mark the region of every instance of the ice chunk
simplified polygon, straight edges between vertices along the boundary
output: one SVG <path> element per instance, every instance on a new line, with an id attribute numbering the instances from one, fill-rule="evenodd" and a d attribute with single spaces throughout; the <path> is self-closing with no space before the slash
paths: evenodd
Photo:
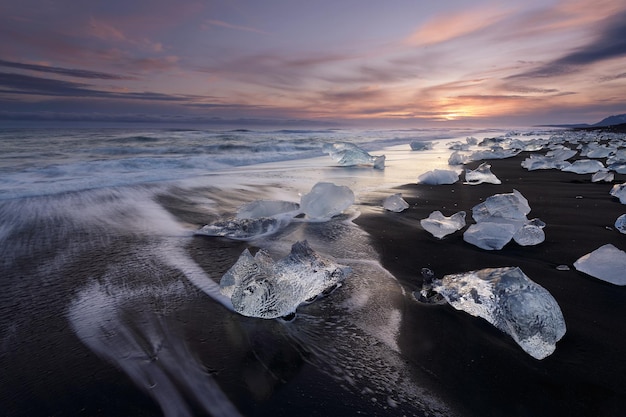
<path id="1" fill-rule="evenodd" d="M 466 142 L 470 145 L 477 145 L 478 143 L 478 139 L 474 137 L 466 137 Z"/>
<path id="2" fill-rule="evenodd" d="M 622 214 L 624 215 L 619 216 L 616 221 L 615 223 L 615 227 L 617 228 L 620 233 L 626 234 L 626 214 Z"/>
<path id="3" fill-rule="evenodd" d="M 456 172 L 451 170 L 444 170 L 436 169 L 420 175 L 417 182 L 423 184 L 435 185 L 444 184 L 452 184 L 458 181 L 460 175 Z"/>
<path id="4" fill-rule="evenodd" d="M 626 285 L 626 274 L 623 273 L 626 269 L 626 253 L 611 244 L 606 244 L 592 252 L 581 257 L 573 264 L 577 270 L 607 282 L 621 286 Z"/>
<path id="5" fill-rule="evenodd" d="M 612 188 L 610 192 L 610 196 L 611 195 L 618 198 L 622 204 L 626 204 L 626 183 L 622 183 L 624 184 L 615 184 Z"/>
<path id="6" fill-rule="evenodd" d="M 546 153 L 546 156 L 558 160 L 564 161 L 571 158 L 577 154 L 577 151 L 566 147 L 561 147 L 563 148 L 554 149 Z"/>
<path id="7" fill-rule="evenodd" d="M 196 235 L 204 235 L 209 236 L 224 237 L 237 240 L 249 240 L 272 234 L 281 229 L 289 223 L 290 219 L 286 217 L 284 218 L 278 218 L 260 217 L 262 218 L 249 219 L 245 218 L 241 219 L 236 218 L 228 220 L 220 221 L 204 226 L 195 232 Z"/>
<path id="8" fill-rule="evenodd" d="M 472 208 L 472 214 L 475 221 L 480 222 L 492 218 L 497 218 L 513 220 L 526 220 L 526 216 L 531 210 L 527 200 L 519 191 L 513 189 L 512 193 L 495 194 L 487 198 L 484 202 L 477 205 Z"/>
<path id="9" fill-rule="evenodd" d="M 487 163 L 482 163 L 479 167 L 474 170 L 466 169 L 465 174 L 465 184 L 476 185 L 483 183 L 501 184 L 501 181 L 490 171 L 491 165 Z"/>
<path id="10" fill-rule="evenodd" d="M 521 166 L 529 171 L 544 169 L 562 169 L 572 164 L 566 161 L 552 157 L 540 155 L 531 155 L 523 161 L 522 160 Z"/>
<path id="11" fill-rule="evenodd" d="M 421 226 L 435 237 L 440 239 L 465 227 L 466 223 L 465 219 L 466 215 L 466 211 L 461 211 L 454 214 L 449 217 L 444 216 L 440 211 L 435 211 L 430 214 L 428 218 L 420 220 Z"/>
<path id="12" fill-rule="evenodd" d="M 518 229 L 513 224 L 503 223 L 481 222 L 470 226 L 465 232 L 463 236 L 464 241 L 486 250 L 500 250 L 512 239 Z"/>
<path id="13" fill-rule="evenodd" d="M 580 174 L 584 174 L 595 173 L 606 168 L 604 166 L 600 161 L 594 160 L 577 160 L 570 165 L 561 169 L 562 171 L 567 172 L 572 172 Z"/>
<path id="14" fill-rule="evenodd" d="M 401 193 L 397 193 L 388 197 L 384 200 L 383 205 L 384 209 L 394 212 L 400 212 L 405 210 L 409 208 L 409 204 L 403 199 Z"/>
<path id="15" fill-rule="evenodd" d="M 308 245 L 306 240 L 294 244 L 288 256 L 276 262 L 262 249 L 253 257 L 247 248 L 237 261 L 224 275 L 220 282 L 220 290 L 224 296 L 230 297 L 235 311 L 245 316 L 269 319 L 287 316 L 294 313 L 299 305 L 312 301 L 317 297 L 331 291 L 342 283 L 350 271 L 349 267 L 340 265 L 318 254 Z"/>
<path id="16" fill-rule="evenodd" d="M 291 213 L 296 214 L 300 207 L 298 203 L 285 201 L 265 200 L 256 200 L 242 205 L 238 210 L 236 217 L 242 219 L 249 219 L 265 217 L 271 217 L 287 213 Z"/>
<path id="17" fill-rule="evenodd" d="M 376 169 L 384 169 L 385 159 L 385 155 L 375 156 L 371 155 L 367 152 L 356 145 L 346 142 L 338 142 L 331 144 L 325 144 L 322 149 L 325 152 L 341 166 L 371 165 Z"/>
<path id="18" fill-rule="evenodd" d="M 448 164 L 451 165 L 462 165 L 468 162 L 471 162 L 470 156 L 464 153 L 462 153 L 458 151 L 454 151 L 450 156 L 448 160 Z"/>
<path id="19" fill-rule="evenodd" d="M 434 144 L 430 141 L 412 141 L 410 144 L 411 150 L 416 151 L 429 150 L 433 149 Z"/>
<path id="20" fill-rule="evenodd" d="M 302 196 L 300 206 L 301 210 L 309 220 L 320 221 L 328 220 L 334 216 L 339 214 L 354 203 L 355 199 L 354 193 L 346 186 L 339 186 L 332 183 L 322 182 L 315 184 L 309 193 Z"/>
<path id="21" fill-rule="evenodd" d="M 536 245 L 542 243 L 545 239 L 545 234 L 543 230 L 546 224 L 542 221 L 538 219 L 533 219 L 526 223 L 520 228 L 516 232 L 513 238 L 515 242 L 522 246 L 527 246 Z"/>
<path id="22" fill-rule="evenodd" d="M 595 183 L 596 182 L 612 182 L 614 179 L 614 173 L 610 171 L 604 170 L 600 170 L 592 175 L 591 181 Z"/>
<path id="23" fill-rule="evenodd" d="M 476 151 L 469 156 L 470 160 L 475 161 L 489 159 L 504 159 L 508 158 L 513 157 L 521 153 L 521 149 L 504 149 L 494 145 L 491 149 L 487 150 Z"/>
<path id="24" fill-rule="evenodd" d="M 562 338 L 566 332 L 566 325 L 559 305 L 549 292 L 526 276 L 519 267 L 505 267 L 485 269 L 463 273 L 448 275 L 439 280 L 433 280 L 432 288 L 446 299 L 450 305 L 471 315 L 484 319 L 503 332 L 509 334 L 522 349 L 536 359 L 542 359 L 553 353 L 556 348 L 556 342 Z"/>

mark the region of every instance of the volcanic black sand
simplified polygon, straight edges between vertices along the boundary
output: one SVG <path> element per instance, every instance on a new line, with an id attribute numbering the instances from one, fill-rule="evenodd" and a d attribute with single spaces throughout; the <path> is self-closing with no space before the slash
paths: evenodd
<path id="1" fill-rule="evenodd" d="M 422 281 L 420 270 L 425 267 L 433 270 L 436 276 L 492 267 L 517 266 L 534 281 L 548 290 L 560 304 L 567 326 L 567 332 L 552 355 L 542 360 L 536 360 L 523 351 L 511 338 L 484 321 L 446 305 L 407 304 L 400 334 L 400 346 L 407 359 L 433 375 L 447 395 L 471 414 L 485 416 L 623 416 L 626 409 L 626 327 L 623 322 L 626 312 L 626 288 L 607 283 L 575 270 L 573 263 L 580 257 L 609 242 L 622 250 L 626 248 L 626 237 L 615 229 L 614 222 L 626 209 L 617 199 L 608 194 L 613 184 L 625 182 L 626 176 L 617 174 L 613 183 L 591 183 L 591 174 L 579 174 L 550 170 L 528 171 L 519 165 L 530 153 L 525 152 L 513 158 L 489 161 L 493 173 L 502 181 L 502 185 L 484 184 L 472 186 L 458 182 L 452 185 L 432 185 L 410 184 L 391 191 L 401 193 L 411 207 L 402 213 L 382 212 L 380 208 L 384 194 L 373 194 L 364 199 L 363 214 L 354 221 L 369 232 L 386 268 L 409 290 L 420 290 Z M 472 223 L 471 208 L 495 193 L 511 193 L 515 188 L 527 198 L 531 209 L 528 219 L 537 217 L 546 223 L 544 242 L 536 246 L 522 247 L 512 241 L 499 251 L 485 251 L 463 241 L 462 230 L 439 240 L 421 228 L 419 221 L 437 209 L 447 216 L 461 210 L 467 211 L 467 225 Z M 465 166 L 474 170 L 481 162 L 475 162 Z M 558 270 L 559 265 L 568 265 L 570 270 Z"/>

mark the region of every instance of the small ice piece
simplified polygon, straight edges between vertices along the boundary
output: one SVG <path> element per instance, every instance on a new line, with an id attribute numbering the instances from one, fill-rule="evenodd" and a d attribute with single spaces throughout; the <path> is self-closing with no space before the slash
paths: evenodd
<path id="1" fill-rule="evenodd" d="M 236 240 L 249 240 L 269 235 L 274 233 L 281 229 L 289 223 L 289 219 L 285 218 L 274 218 L 262 217 L 253 219 L 238 219 L 236 218 L 228 220 L 220 221 L 204 226 L 195 232 L 196 235 L 200 235 L 220 237 L 224 237 Z"/>
<path id="2" fill-rule="evenodd" d="M 462 165 L 466 163 L 471 162 L 470 156 L 464 153 L 458 151 L 454 151 L 450 156 L 448 160 L 448 165 Z"/>
<path id="3" fill-rule="evenodd" d="M 328 293 L 340 285 L 349 273 L 351 268 L 339 264 L 318 254 L 308 245 L 306 240 L 294 244 L 289 255 L 278 261 L 274 261 L 266 251 L 261 248 L 253 258 L 248 249 L 244 250 L 235 264 L 225 273 L 220 282 L 220 290 L 223 295 L 230 297 L 235 311 L 245 316 L 269 319 L 288 316 L 295 313 L 298 306 L 306 302 L 311 302 L 317 297 Z"/>
<path id="4" fill-rule="evenodd" d="M 332 183 L 322 182 L 315 184 L 309 193 L 302 196 L 300 204 L 301 210 L 309 220 L 318 221 L 325 221 L 341 213 L 355 202 L 355 198 L 354 193 L 346 186 L 339 186 Z"/>
<path id="5" fill-rule="evenodd" d="M 411 141 L 410 146 L 411 150 L 416 151 L 430 150 L 433 149 L 433 142 L 429 141 Z"/>
<path id="6" fill-rule="evenodd" d="M 496 218 L 512 220 L 522 220 L 527 221 L 526 216 L 531 210 L 527 200 L 520 192 L 514 189 L 512 193 L 495 194 L 487 198 L 484 202 L 477 205 L 472 208 L 472 216 L 477 223 L 488 219 L 492 221 Z"/>
<path id="7" fill-rule="evenodd" d="M 626 204 L 626 183 L 621 183 L 623 184 L 615 184 L 612 188 L 610 192 L 610 196 L 611 195 L 618 198 L 622 204 Z"/>
<path id="8" fill-rule="evenodd" d="M 420 220 L 421 226 L 435 237 L 440 239 L 465 227 L 466 223 L 465 219 L 466 215 L 466 211 L 460 211 L 448 217 L 444 216 L 440 211 L 435 211 L 430 214 L 428 218 Z"/>
<path id="9" fill-rule="evenodd" d="M 556 267 L 557 270 L 562 271 L 569 271 L 570 269 L 570 267 L 568 265 L 562 264 Z"/>
<path id="10" fill-rule="evenodd" d="M 403 199 L 401 193 L 397 193 L 388 197 L 384 200 L 383 205 L 384 209 L 394 212 L 401 212 L 409 208 L 409 204 Z"/>
<path id="11" fill-rule="evenodd" d="M 236 217 L 240 219 L 251 219 L 265 217 L 271 217 L 287 213 L 291 213 L 296 214 L 300 207 L 298 203 L 285 201 L 269 200 L 256 200 L 240 206 L 237 212 Z"/>
<path id="12" fill-rule="evenodd" d="M 503 223 L 481 222 L 470 226 L 463 235 L 463 239 L 468 243 L 472 244 L 482 249 L 489 250 L 500 250 L 512 239 L 518 229 L 513 224 Z"/>
<path id="13" fill-rule="evenodd" d="M 606 244 L 592 252 L 581 257 L 573 264 L 577 270 L 604 281 L 621 286 L 626 285 L 626 274 L 623 273 L 626 269 L 626 253 L 611 244 Z"/>
<path id="14" fill-rule="evenodd" d="M 626 214 L 622 214 L 624 215 L 619 216 L 614 224 L 620 233 L 626 234 Z"/>
<path id="15" fill-rule="evenodd" d="M 516 243 L 522 246 L 530 246 L 539 244 L 545 241 L 545 234 L 543 230 L 546 224 L 542 221 L 538 219 L 533 219 L 528 222 L 518 229 L 513 238 Z"/>
<path id="16" fill-rule="evenodd" d="M 459 175 L 457 172 L 450 170 L 446 170 L 436 169 L 431 171 L 426 172 L 418 177 L 418 183 L 423 184 L 435 185 L 446 184 L 453 184 L 459 180 Z"/>
<path id="17" fill-rule="evenodd" d="M 444 297 L 452 307 L 465 312 L 473 316 L 482 318 L 503 332 L 511 336 L 522 349 L 536 359 L 542 359 L 553 353 L 556 348 L 556 343 L 566 334 L 566 325 L 560 307 L 554 298 L 546 289 L 534 282 L 517 267 L 505 267 L 501 268 L 491 268 L 443 276 L 442 280 L 433 280 L 433 289 Z"/>
<path id="18" fill-rule="evenodd" d="M 470 145 L 477 145 L 478 143 L 478 139 L 474 137 L 466 137 L 466 142 Z"/>
<path id="19" fill-rule="evenodd" d="M 546 156 L 549 157 L 553 158 L 557 160 L 561 160 L 564 161 L 571 158 L 577 154 L 577 151 L 569 148 L 564 147 L 562 148 L 554 149 L 546 153 Z"/>
<path id="20" fill-rule="evenodd" d="M 479 165 L 479 167 L 474 170 L 466 169 L 465 172 L 465 184 L 476 185 L 483 183 L 501 184 L 501 181 L 490 171 L 491 165 L 485 162 Z"/>
<path id="21" fill-rule="evenodd" d="M 356 145 L 346 142 L 338 142 L 336 143 L 323 145 L 323 151 L 329 154 L 330 157 L 336 161 L 339 165 L 344 166 L 371 165 L 376 169 L 384 169 L 385 159 L 385 155 L 375 156 L 370 154 Z"/>
<path id="22" fill-rule="evenodd" d="M 604 166 L 601 161 L 586 159 L 588 160 L 578 160 L 574 162 L 570 165 L 561 169 L 561 171 L 568 172 L 573 172 L 579 174 L 584 174 L 595 173 L 606 168 Z"/>
<path id="23" fill-rule="evenodd" d="M 612 182 L 614 179 L 614 173 L 610 171 L 606 170 L 599 170 L 599 171 L 593 174 L 592 175 L 591 181 L 595 183 L 596 182 Z"/>

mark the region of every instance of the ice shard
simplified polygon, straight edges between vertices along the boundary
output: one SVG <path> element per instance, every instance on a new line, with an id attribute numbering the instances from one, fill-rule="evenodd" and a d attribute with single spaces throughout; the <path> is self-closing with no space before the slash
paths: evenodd
<path id="1" fill-rule="evenodd" d="M 220 292 L 231 299 L 235 311 L 245 316 L 269 319 L 288 316 L 295 313 L 298 306 L 304 303 L 313 301 L 318 296 L 327 294 L 340 285 L 349 273 L 351 268 L 336 263 L 332 260 L 324 257 L 315 252 L 305 240 L 294 244 L 289 255 L 275 262 L 267 252 L 261 249 L 253 257 L 248 249 L 244 250 L 235 264 L 225 273 L 220 282 Z"/>
<path id="2" fill-rule="evenodd" d="M 459 180 L 459 175 L 456 171 L 436 169 L 420 175 L 417 182 L 421 184 L 437 185 L 444 184 L 453 184 Z"/>
<path id="3" fill-rule="evenodd" d="M 474 170 L 466 169 L 465 172 L 465 184 L 476 185 L 483 183 L 501 184 L 501 181 L 490 171 L 491 165 L 487 163 L 482 163 L 479 167 Z"/>
<path id="4" fill-rule="evenodd" d="M 581 257 L 573 264 L 577 270 L 604 281 L 621 286 L 626 285 L 626 274 L 623 273 L 626 269 L 626 252 L 622 251 L 611 244 L 606 244 L 592 252 Z"/>
<path id="5" fill-rule="evenodd" d="M 401 212 L 409 208 L 409 204 L 403 199 L 401 193 L 397 193 L 388 197 L 384 200 L 383 205 L 384 209 L 389 211 L 396 212 Z"/>
<path id="6" fill-rule="evenodd" d="M 325 221 L 341 213 L 355 202 L 355 198 L 354 193 L 346 186 L 339 186 L 332 183 L 322 182 L 315 184 L 309 193 L 301 196 L 300 208 L 309 220 L 318 221 Z"/>
<path id="7" fill-rule="evenodd" d="M 384 169 L 385 159 L 385 155 L 376 156 L 370 154 L 356 145 L 346 142 L 338 142 L 330 144 L 325 144 L 322 148 L 324 152 L 328 153 L 331 158 L 336 161 L 339 165 L 344 166 L 371 165 L 376 169 Z"/>
<path id="8" fill-rule="evenodd" d="M 570 165 L 561 169 L 561 171 L 568 172 L 573 172 L 579 174 L 584 174 L 595 173 L 606 168 L 604 166 L 599 160 L 586 160 L 579 160 L 575 161 Z"/>
<path id="9" fill-rule="evenodd" d="M 615 224 L 614 224 L 618 231 L 623 234 L 626 234 L 626 214 L 621 214 L 616 220 Z"/>
<path id="10" fill-rule="evenodd" d="M 562 338 L 566 332 L 566 325 L 559 305 L 547 290 L 534 282 L 517 267 L 505 267 L 503 268 L 491 268 L 449 275 L 432 281 L 432 289 L 443 296 L 450 305 L 456 309 L 486 320 L 504 333 L 509 334 L 522 349 L 536 359 L 544 359 L 556 350 L 556 342 Z"/>
<path id="11" fill-rule="evenodd" d="M 465 211 L 458 212 L 448 217 L 444 216 L 440 211 L 435 211 L 430 214 L 428 218 L 420 220 L 421 226 L 435 237 L 440 239 L 465 227 L 466 223 L 465 219 L 466 215 Z"/>
<path id="12" fill-rule="evenodd" d="M 615 184 L 612 188 L 609 194 L 619 199 L 621 204 L 626 204 L 626 183 L 622 183 L 624 184 Z"/>

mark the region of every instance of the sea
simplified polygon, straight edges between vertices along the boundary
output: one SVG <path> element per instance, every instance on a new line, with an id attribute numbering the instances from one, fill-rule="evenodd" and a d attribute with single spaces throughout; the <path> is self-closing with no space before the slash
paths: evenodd
<path id="1" fill-rule="evenodd" d="M 448 169 L 449 143 L 510 134 L 506 129 L 456 129 L 357 130 L 353 129 L 290 130 L 143 128 L 125 126 L 100 128 L 1 128 L 0 137 L 0 414 L 8 416 L 195 416 L 392 415 L 455 416 L 455 409 L 436 388 L 436 377 L 406 361 L 397 342 L 403 307 L 411 295 L 382 265 L 368 235 L 351 221 L 359 215 L 362 196 L 373 192 L 393 194 L 395 186 L 416 182 L 418 175 L 434 168 Z M 342 287 L 323 299 L 299 308 L 295 320 L 268 320 L 241 316 L 219 292 L 220 279 L 246 249 L 267 251 L 275 260 L 286 256 L 294 242 L 306 240 L 317 252 L 351 267 L 351 274 Z M 322 223 L 294 222 L 275 234 L 256 239 L 236 240 L 195 234 L 204 225 L 233 217 L 241 205 L 258 200 L 298 201 L 319 181 L 348 186 L 355 193 L 355 203 L 342 214 Z M 349 141 L 373 155 L 386 154 L 385 169 L 340 166 L 322 150 L 323 145 Z M 411 151 L 410 142 L 434 142 L 433 150 Z"/>

